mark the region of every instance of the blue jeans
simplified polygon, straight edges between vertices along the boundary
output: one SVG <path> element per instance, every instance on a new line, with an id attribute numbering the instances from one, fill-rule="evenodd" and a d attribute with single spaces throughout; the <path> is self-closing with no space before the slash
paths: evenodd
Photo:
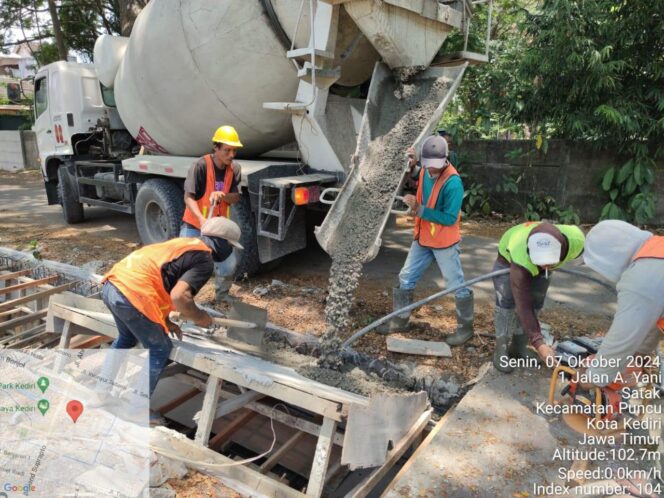
<path id="1" fill-rule="evenodd" d="M 214 263 L 216 279 L 224 279 L 232 281 L 237 264 L 237 256 L 234 248 L 232 254 L 222 262 L 218 263 Z M 188 224 L 183 223 L 178 237 L 200 237 L 200 230 Z M 219 288 L 220 286 L 216 281 L 215 287 Z"/>
<path id="2" fill-rule="evenodd" d="M 155 389 L 160 376 L 167 362 L 173 346 L 171 341 L 160 325 L 150 320 L 136 309 L 114 285 L 107 281 L 102 288 L 102 299 L 111 312 L 115 320 L 119 335 L 113 342 L 111 346 L 112 349 L 131 349 L 140 342 L 144 348 L 149 350 L 149 392 L 151 396 Z"/>
<path id="3" fill-rule="evenodd" d="M 413 241 L 403 267 L 399 274 L 400 289 L 411 290 L 415 288 L 422 275 L 430 265 L 434 259 L 437 263 L 442 275 L 446 282 L 446 287 L 451 288 L 459 285 L 465 282 L 463 271 L 460 260 L 460 249 L 458 244 L 442 249 L 434 249 L 421 246 L 418 241 Z M 461 288 L 454 293 L 457 298 L 465 298 L 471 295 L 470 289 L 466 288 Z"/>

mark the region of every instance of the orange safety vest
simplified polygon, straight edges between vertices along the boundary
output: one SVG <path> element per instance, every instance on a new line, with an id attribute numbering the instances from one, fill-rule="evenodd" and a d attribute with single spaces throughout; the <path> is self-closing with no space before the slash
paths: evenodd
<path id="1" fill-rule="evenodd" d="M 450 247 L 457 243 L 461 240 L 460 225 L 461 214 L 459 213 L 456 221 L 453 225 L 445 226 L 416 217 L 415 222 L 414 235 L 414 239 L 418 241 L 421 246 L 437 249 Z M 450 164 L 448 164 L 436 181 L 429 198 L 426 207 L 431 209 L 435 208 L 438 197 L 448 179 L 453 176 L 458 176 L 457 170 Z M 422 205 L 423 199 L 423 187 L 425 168 L 421 168 L 416 197 L 419 205 Z"/>
<path id="2" fill-rule="evenodd" d="M 214 165 L 211 154 L 204 156 L 206 163 L 206 190 L 202 197 L 196 201 L 200 211 L 204 217 L 208 218 L 208 213 L 210 209 L 210 196 L 215 190 L 215 176 Z M 233 181 L 234 175 L 232 165 L 228 165 L 225 169 L 223 193 L 229 193 Z M 191 225 L 200 230 L 200 224 L 197 218 L 187 206 L 183 216 L 183 221 Z M 213 216 L 217 216 L 230 217 L 230 205 L 224 201 L 216 206 L 214 211 Z"/>
<path id="3" fill-rule="evenodd" d="M 644 243 L 634 257 L 633 260 L 645 258 L 651 258 L 664 259 L 664 236 L 653 236 Z M 657 324 L 658 328 L 664 333 L 664 317 L 661 317 Z"/>
<path id="4" fill-rule="evenodd" d="M 113 266 L 109 272 L 103 277 L 103 281 L 110 281 L 127 299 L 132 305 L 148 319 L 160 325 L 168 333 L 166 320 L 170 312 L 174 310 L 173 304 L 169 292 L 165 289 L 161 270 L 165 264 L 175 260 L 189 251 L 204 251 L 211 253 L 211 249 L 197 238 L 175 238 L 165 242 L 152 244 L 135 251 Z"/>

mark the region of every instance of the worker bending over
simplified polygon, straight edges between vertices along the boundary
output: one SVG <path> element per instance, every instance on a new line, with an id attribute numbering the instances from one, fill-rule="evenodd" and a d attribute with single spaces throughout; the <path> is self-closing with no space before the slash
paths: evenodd
<path id="1" fill-rule="evenodd" d="M 420 278 L 430 265 L 435 260 L 448 287 L 458 286 L 464 282 L 464 275 L 460 260 L 460 214 L 464 191 L 460 176 L 448 159 L 448 144 L 442 136 L 430 136 L 422 144 L 421 167 L 417 165 L 414 149 L 409 149 L 411 173 L 419 178 L 416 195 L 405 195 L 404 201 L 416 216 L 415 221 L 414 238 L 404 265 L 399 274 L 399 287 L 393 288 L 393 305 L 395 311 L 411 304 L 413 300 L 414 290 Z M 453 346 L 461 345 L 472 337 L 474 311 L 472 291 L 466 287 L 456 291 L 455 296 L 457 327 L 456 332 L 446 338 L 447 343 Z M 408 329 L 410 312 L 396 316 L 380 330 L 385 333 Z"/>
<path id="2" fill-rule="evenodd" d="M 623 221 L 607 220 L 599 223 L 588 233 L 584 258 L 585 264 L 616 285 L 617 293 L 617 309 L 610 327 L 600 346 L 597 354 L 583 378 L 587 381 L 580 386 L 587 389 L 595 386 L 604 387 L 619 380 L 618 373 L 624 372 L 629 366 L 641 366 L 641 362 L 633 360 L 639 355 L 650 355 L 657 352 L 664 327 L 664 237 L 654 235 Z M 664 493 L 661 467 L 664 456 L 664 420 L 660 378 L 655 384 L 657 395 L 652 404 L 651 416 L 658 420 L 660 431 L 652 437 L 658 437 L 658 450 L 661 456 L 657 462 L 659 488 Z M 622 380 L 628 381 L 625 374 Z"/>
<path id="3" fill-rule="evenodd" d="M 230 256 L 233 247 L 242 248 L 239 242 L 241 233 L 237 224 L 225 218 L 215 217 L 202 224 L 200 238 L 176 238 L 160 243 L 149 245 L 135 251 L 112 267 L 103 279 L 102 299 L 113 315 L 119 334 L 110 347 L 114 349 L 131 349 L 139 343 L 149 351 L 149 394 L 153 393 L 161 373 L 166 365 L 172 346 L 168 333 L 181 339 L 182 333 L 178 326 L 170 321 L 169 312 L 176 310 L 185 318 L 202 327 L 209 327 L 212 323 L 212 318 L 195 304 L 194 297 L 213 274 L 213 264 L 222 262 Z"/>
<path id="4" fill-rule="evenodd" d="M 547 291 L 550 283 L 549 272 L 580 256 L 584 247 L 584 235 L 576 225 L 556 225 L 546 222 L 527 222 L 511 228 L 504 233 L 499 242 L 498 255 L 492 271 L 508 269 L 510 273 L 493 278 L 496 295 L 496 303 L 494 319 L 496 342 L 493 358 L 493 364 L 496 369 L 505 373 L 512 373 L 515 363 L 509 359 L 523 359 L 528 364 L 536 360 L 536 356 L 527 349 L 529 341 L 542 360 L 553 356 L 553 349 L 544 343 L 537 315 L 543 307 Z"/>
<path id="5" fill-rule="evenodd" d="M 189 169 L 184 185 L 184 195 L 185 209 L 180 233 L 180 237 L 196 237 L 200 235 L 200 228 L 204 222 L 210 215 L 210 210 L 213 209 L 212 216 L 216 216 L 230 218 L 230 206 L 240 201 L 239 184 L 241 177 L 240 165 L 233 162 L 238 149 L 243 146 L 235 129 L 231 126 L 220 126 L 212 137 L 213 147 L 213 152 L 202 157 Z M 217 300 L 226 299 L 231 286 L 237 262 L 237 255 L 233 253 L 224 262 L 215 264 L 216 275 L 215 282 L 216 296 Z"/>

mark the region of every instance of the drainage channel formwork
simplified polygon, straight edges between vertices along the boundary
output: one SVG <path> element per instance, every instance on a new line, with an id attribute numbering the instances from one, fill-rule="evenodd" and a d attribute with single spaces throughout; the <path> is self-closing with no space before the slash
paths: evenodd
<path id="1" fill-rule="evenodd" d="M 251 496 L 284 497 L 368 497 L 393 471 L 395 464 L 421 441 L 430 424 L 432 411 L 426 393 L 359 395 L 305 378 L 292 369 L 203 337 L 185 335 L 182 341 L 174 340 L 170 361 L 151 400 L 152 409 L 158 411 L 177 432 L 162 428 L 154 433 L 153 445 L 171 455 L 187 455 L 186 466 L 213 476 L 230 486 L 240 482 L 242 490 L 252 489 Z M 84 348 L 105 347 L 118 333 L 109 310 L 99 298 L 100 277 L 72 266 L 37 260 L 24 254 L 0 248 L 0 325 L 2 348 Z M 263 458 L 240 466 L 236 460 L 265 453 Z"/>

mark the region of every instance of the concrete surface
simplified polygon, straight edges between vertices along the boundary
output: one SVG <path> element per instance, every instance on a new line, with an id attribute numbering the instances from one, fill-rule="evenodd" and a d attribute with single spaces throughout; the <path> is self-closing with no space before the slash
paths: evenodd
<path id="1" fill-rule="evenodd" d="M 588 440 L 565 425 L 559 416 L 546 415 L 544 409 L 538 408 L 538 404 L 547 400 L 550 373 L 545 370 L 519 370 L 510 375 L 503 375 L 492 368 L 462 400 L 401 471 L 388 491 L 381 496 L 386 498 L 409 497 L 436 498 L 451 497 L 455 498 L 553 496 L 599 497 L 610 493 L 587 492 L 592 489 L 606 490 L 619 484 L 607 477 L 625 472 L 635 472 L 652 467 L 655 452 L 645 456 L 636 449 L 634 454 L 636 461 L 626 461 L 631 458 L 613 458 L 623 453 L 611 453 L 611 448 L 625 448 L 622 437 L 616 434 L 616 444 Z M 570 479 L 563 473 L 573 466 L 574 470 L 582 469 L 592 471 L 600 468 L 599 479 L 589 474 L 585 479 Z M 601 458 L 591 454 L 590 450 L 607 451 L 606 456 Z M 563 488 L 545 488 L 548 486 L 570 486 L 567 493 Z"/>

